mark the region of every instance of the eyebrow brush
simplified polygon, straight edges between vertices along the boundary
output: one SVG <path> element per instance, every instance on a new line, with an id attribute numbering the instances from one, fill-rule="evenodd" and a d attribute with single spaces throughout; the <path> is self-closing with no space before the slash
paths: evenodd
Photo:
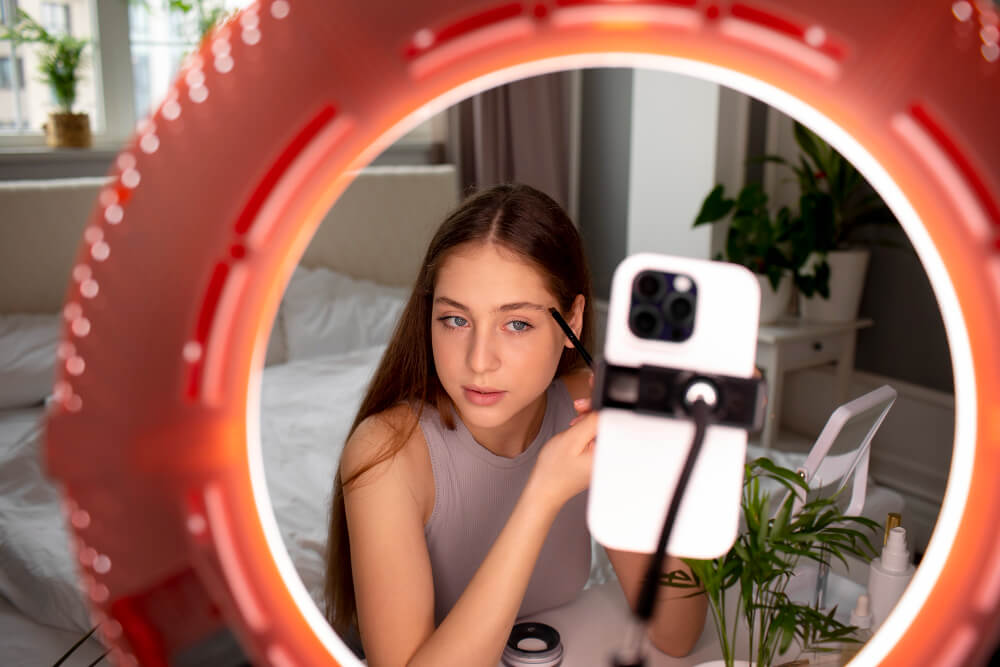
<path id="1" fill-rule="evenodd" d="M 558 324 L 580 354 L 589 367 L 593 369 L 593 361 L 591 356 L 586 350 L 562 316 L 555 308 L 550 308 L 549 311 Z"/>

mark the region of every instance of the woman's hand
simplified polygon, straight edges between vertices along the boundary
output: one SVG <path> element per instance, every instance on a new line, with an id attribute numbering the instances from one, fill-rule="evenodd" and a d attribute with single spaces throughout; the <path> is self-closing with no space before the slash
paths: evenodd
<path id="1" fill-rule="evenodd" d="M 597 415 L 591 412 L 591 402 L 588 397 L 573 401 L 577 416 L 570 423 L 567 429 L 550 439 L 543 447 L 536 462 L 529 485 L 533 482 L 536 489 L 558 511 L 567 500 L 589 487 L 592 471 L 594 443 L 596 437 Z M 579 394 L 578 380 L 573 380 L 571 393 Z M 593 374 L 589 373 L 588 379 L 591 392 L 593 385 Z"/>
<path id="2" fill-rule="evenodd" d="M 541 449 L 527 486 L 556 512 L 570 499 L 589 487 L 593 463 L 594 442 L 596 437 L 598 413 L 589 412 L 574 419 L 572 425 L 564 431 L 550 438 Z"/>

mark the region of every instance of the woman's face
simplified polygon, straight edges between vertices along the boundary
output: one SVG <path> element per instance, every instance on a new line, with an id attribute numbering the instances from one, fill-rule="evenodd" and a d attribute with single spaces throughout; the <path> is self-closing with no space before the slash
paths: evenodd
<path id="1" fill-rule="evenodd" d="M 489 428 L 502 425 L 528 407 L 544 392 L 553 379 L 566 339 L 547 309 L 559 306 L 539 272 L 529 263 L 510 251 L 492 244 L 469 244 L 452 249 L 438 272 L 431 313 L 431 337 L 434 360 L 440 381 L 466 424 Z M 578 296 L 568 322 L 579 335 L 583 309 L 583 296 Z"/>

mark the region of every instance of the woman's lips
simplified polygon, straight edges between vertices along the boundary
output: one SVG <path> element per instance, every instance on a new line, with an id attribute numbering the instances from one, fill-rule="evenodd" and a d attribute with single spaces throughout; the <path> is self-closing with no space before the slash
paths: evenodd
<path id="1" fill-rule="evenodd" d="M 502 391 L 483 392 L 474 390 L 467 387 L 462 387 L 467 401 L 475 405 L 485 406 L 493 405 L 503 398 L 506 392 Z"/>

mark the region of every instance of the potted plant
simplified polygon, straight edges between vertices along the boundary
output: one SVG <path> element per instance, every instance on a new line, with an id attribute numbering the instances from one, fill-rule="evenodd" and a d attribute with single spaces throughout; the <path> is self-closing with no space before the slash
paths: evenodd
<path id="1" fill-rule="evenodd" d="M 72 108 L 76 98 L 81 67 L 84 63 L 83 51 L 90 41 L 69 35 L 53 35 L 23 10 L 18 8 L 15 23 L 0 33 L 0 39 L 11 40 L 17 45 L 35 43 L 41 45 L 39 68 L 41 80 L 49 86 L 59 107 L 58 111 L 50 113 L 45 128 L 47 145 L 55 147 L 89 147 L 93 142 L 87 113 L 73 113 Z"/>
<path id="2" fill-rule="evenodd" d="M 784 206 L 774 217 L 769 213 L 767 195 L 759 185 L 751 184 L 741 190 L 735 200 L 726 198 L 723 185 L 716 186 L 704 200 L 693 226 L 729 221 L 724 253 L 719 253 L 716 258 L 746 266 L 757 275 L 761 288 L 760 322 L 764 324 L 773 322 L 785 312 L 792 290 L 792 267 L 785 248 L 791 220 L 790 210 Z"/>
<path id="3" fill-rule="evenodd" d="M 798 164 L 793 164 L 779 156 L 765 156 L 763 160 L 780 164 L 793 172 L 799 184 L 800 196 L 800 211 L 789 228 L 790 262 L 796 268 L 795 283 L 801 295 L 800 313 L 804 319 L 827 321 L 846 321 L 856 319 L 871 251 L 859 246 L 858 231 L 871 225 L 893 224 L 896 220 L 883 201 L 870 187 L 855 167 L 815 133 L 797 122 L 794 126 L 795 139 L 800 151 Z"/>
<path id="4" fill-rule="evenodd" d="M 787 653 L 795 642 L 804 651 L 833 651 L 838 644 L 857 642 L 852 636 L 857 629 L 834 619 L 835 609 L 825 612 L 790 598 L 786 590 L 796 567 L 804 559 L 823 563 L 834 557 L 847 564 L 844 555 L 851 554 L 869 562 L 875 552 L 867 533 L 878 529 L 878 524 L 870 519 L 842 514 L 833 496 L 808 500 L 808 485 L 796 472 L 776 465 L 764 457 L 746 464 L 741 510 L 741 531 L 731 549 L 722 557 L 711 560 L 684 559 L 693 576 L 679 570 L 662 576 L 662 584 L 683 588 L 696 588 L 708 597 L 710 613 L 716 627 L 725 666 L 735 666 L 737 628 L 741 623 L 750 629 L 745 653 L 756 667 L 771 667 L 776 657 Z M 771 503 L 771 494 L 762 491 L 761 480 L 774 480 L 786 496 L 778 503 Z M 734 624 L 729 624 L 734 615 L 728 608 L 726 591 L 736 588 Z M 795 497 L 805 497 L 807 501 L 796 514 L 792 512 Z M 778 508 L 772 515 L 773 504 Z"/>

